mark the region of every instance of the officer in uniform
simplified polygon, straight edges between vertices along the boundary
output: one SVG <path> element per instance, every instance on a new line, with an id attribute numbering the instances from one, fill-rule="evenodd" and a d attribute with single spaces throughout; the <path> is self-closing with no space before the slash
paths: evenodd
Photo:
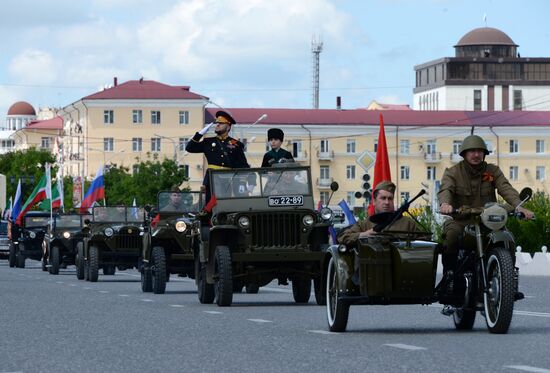
<path id="1" fill-rule="evenodd" d="M 271 146 L 271 150 L 265 153 L 263 159 L 261 167 L 271 167 L 275 163 L 281 163 L 285 161 L 293 162 L 294 158 L 290 152 L 286 150 L 281 148 L 282 143 L 284 140 L 284 132 L 280 129 L 276 128 L 272 128 L 268 130 L 268 140 Z"/>
<path id="2" fill-rule="evenodd" d="M 244 144 L 228 135 L 232 125 L 236 123 L 230 114 L 224 111 L 217 111 L 215 122 L 209 124 L 195 134 L 193 138 L 188 143 L 185 150 L 190 153 L 204 153 L 208 163 L 208 169 L 250 168 L 244 153 Z M 205 191 L 205 204 L 210 200 L 209 179 L 209 174 L 207 170 L 204 177 L 203 184 Z M 202 138 L 215 123 L 215 135 L 217 136 Z"/>
<path id="3" fill-rule="evenodd" d="M 477 135 L 469 135 L 462 141 L 460 153 L 464 160 L 444 171 L 438 196 L 441 214 L 452 214 L 455 209 L 463 206 L 476 207 L 483 207 L 487 202 L 497 202 L 495 191 L 511 206 L 515 207 L 521 202 L 518 192 L 512 186 L 497 165 L 485 163 L 485 158 L 489 153 L 485 141 Z M 451 280 L 457 264 L 458 247 L 459 239 L 469 221 L 458 218 L 446 221 L 443 225 L 443 233 L 445 241 L 445 246 L 442 258 L 445 276 Z M 520 206 L 517 211 L 523 212 L 528 219 L 533 218 L 534 213 Z"/>
<path id="4" fill-rule="evenodd" d="M 348 246 L 355 246 L 360 238 L 371 237 L 378 233 L 373 230 L 377 223 L 372 221 L 373 217 L 380 213 L 395 212 L 394 197 L 396 186 L 390 181 L 382 181 L 376 185 L 374 192 L 374 199 L 375 215 L 369 217 L 365 220 L 359 221 L 352 226 L 342 231 L 337 238 L 338 243 Z M 419 232 L 423 231 L 417 225 L 415 221 L 409 217 L 402 216 L 382 231 L 386 233 L 397 232 Z"/>

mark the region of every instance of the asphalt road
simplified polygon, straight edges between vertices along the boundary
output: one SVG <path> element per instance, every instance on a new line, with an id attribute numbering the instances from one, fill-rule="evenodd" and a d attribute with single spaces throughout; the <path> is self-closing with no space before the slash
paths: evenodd
<path id="1" fill-rule="evenodd" d="M 517 303 L 512 325 L 507 335 L 490 335 L 483 319 L 479 314 L 472 332 L 455 331 L 451 318 L 440 315 L 440 306 L 352 306 L 347 333 L 328 333 L 325 308 L 314 304 L 313 294 L 309 305 L 298 305 L 293 302 L 290 286 L 270 285 L 261 289 L 259 294 L 235 294 L 233 306 L 225 308 L 199 304 L 193 280 L 172 277 L 163 296 L 141 293 L 139 273 L 135 271 L 118 272 L 115 276 L 100 276 L 97 284 L 77 280 L 72 266 L 56 277 L 40 270 L 38 262 L 28 261 L 25 269 L 8 268 L 6 261 L 0 261 L 0 372 L 337 372 L 406 372 L 417 371 L 520 372 L 550 372 L 550 355 L 548 351 L 550 332 L 550 316 L 549 277 L 521 277 L 520 286 L 527 298 Z"/>

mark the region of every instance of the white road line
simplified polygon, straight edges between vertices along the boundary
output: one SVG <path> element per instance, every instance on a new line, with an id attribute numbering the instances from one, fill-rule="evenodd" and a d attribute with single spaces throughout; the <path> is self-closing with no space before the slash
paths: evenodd
<path id="1" fill-rule="evenodd" d="M 387 346 L 401 349 L 410 350 L 426 350 L 426 348 L 412 345 L 402 344 L 384 344 L 384 346 Z"/>
<path id="2" fill-rule="evenodd" d="M 65 282 L 61 281 L 56 281 L 57 284 L 62 284 Z"/>
<path id="3" fill-rule="evenodd" d="M 203 311 L 204 313 L 213 314 L 222 314 L 222 312 L 216 311 Z"/>
<path id="4" fill-rule="evenodd" d="M 91 289 L 90 287 L 84 287 L 84 289 L 88 290 L 92 290 Z"/>
<path id="5" fill-rule="evenodd" d="M 262 319 L 246 319 L 249 321 L 259 323 L 272 323 L 273 321 Z"/>
<path id="6" fill-rule="evenodd" d="M 343 333 L 332 332 L 325 330 L 308 330 L 308 332 L 313 333 L 327 335 L 332 335 L 341 334 Z"/>
<path id="7" fill-rule="evenodd" d="M 140 301 L 147 302 L 154 302 L 154 300 L 150 299 L 143 298 L 139 300 L 142 300 Z"/>
<path id="8" fill-rule="evenodd" d="M 182 305 L 176 304 L 172 304 L 169 306 L 177 308 L 182 308 L 186 306 Z"/>
<path id="9" fill-rule="evenodd" d="M 539 312 L 523 311 L 518 310 L 513 312 L 515 313 L 513 314 L 527 316 L 541 317 L 550 318 L 550 313 Z"/>
<path id="10" fill-rule="evenodd" d="M 545 373 L 550 373 L 550 369 L 541 368 L 523 365 L 512 365 L 508 366 L 504 366 L 504 368 L 514 369 L 528 372 Z"/>
<path id="11" fill-rule="evenodd" d="M 109 291 L 103 290 L 99 290 L 99 293 L 103 293 L 106 294 L 111 292 Z"/>
<path id="12" fill-rule="evenodd" d="M 123 297 L 129 297 L 129 295 L 127 294 L 118 294 L 118 296 Z"/>
<path id="13" fill-rule="evenodd" d="M 74 287 L 78 286 L 75 284 L 69 284 L 69 286 Z"/>

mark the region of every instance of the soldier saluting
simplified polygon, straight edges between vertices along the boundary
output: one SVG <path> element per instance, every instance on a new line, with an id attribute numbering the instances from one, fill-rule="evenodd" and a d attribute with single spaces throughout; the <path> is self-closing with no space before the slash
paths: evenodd
<path id="1" fill-rule="evenodd" d="M 195 134 L 186 147 L 186 151 L 190 153 L 204 153 L 208 164 L 208 169 L 250 168 L 244 153 L 244 144 L 228 135 L 232 125 L 236 123 L 232 116 L 223 110 L 216 113 L 216 118 L 215 122 L 209 124 Z M 210 200 L 209 179 L 208 171 L 206 171 L 203 183 L 205 190 L 205 204 Z M 215 123 L 215 135 L 217 136 L 202 138 Z"/>

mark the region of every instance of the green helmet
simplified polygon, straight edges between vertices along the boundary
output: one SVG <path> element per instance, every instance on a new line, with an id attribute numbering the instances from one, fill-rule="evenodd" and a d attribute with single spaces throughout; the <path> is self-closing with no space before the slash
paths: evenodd
<path id="1" fill-rule="evenodd" d="M 464 157 L 464 153 L 468 150 L 477 149 L 481 149 L 483 150 L 485 155 L 489 154 L 485 141 L 479 136 L 475 135 L 470 135 L 465 138 L 462 143 L 460 149 L 460 156 Z"/>

